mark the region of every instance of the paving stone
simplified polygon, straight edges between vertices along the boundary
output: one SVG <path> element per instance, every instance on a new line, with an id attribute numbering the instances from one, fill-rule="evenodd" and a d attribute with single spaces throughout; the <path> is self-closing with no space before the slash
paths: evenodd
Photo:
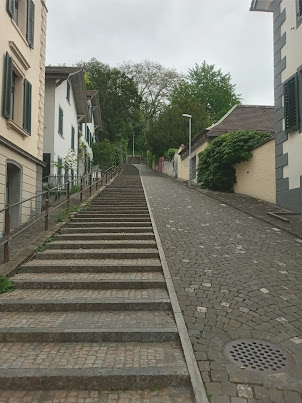
<path id="1" fill-rule="evenodd" d="M 235 397 L 237 394 L 237 388 L 235 384 L 228 382 L 221 382 L 222 390 L 223 395 L 231 396 Z"/>
<path id="2" fill-rule="evenodd" d="M 267 388 L 258 386 L 256 386 L 254 387 L 255 397 L 258 399 L 269 399 L 269 390 Z"/>
<path id="3" fill-rule="evenodd" d="M 284 391 L 284 401 L 287 403 L 287 402 L 294 403 L 301 403 L 302 401 L 300 393 L 299 393 L 292 391 Z"/>
<path id="4" fill-rule="evenodd" d="M 211 399 L 211 403 L 230 403 L 230 398 L 226 396 L 213 396 Z"/>
<path id="5" fill-rule="evenodd" d="M 211 376 L 213 381 L 216 382 L 220 382 L 227 381 L 228 379 L 228 375 L 226 371 L 218 371 L 214 370 L 212 371 L 211 372 Z"/>
<path id="6" fill-rule="evenodd" d="M 248 400 L 244 398 L 238 397 L 231 397 L 231 403 L 248 403 Z"/>
<path id="7" fill-rule="evenodd" d="M 273 389 L 269 389 L 269 392 L 270 400 L 274 402 L 275 403 L 284 403 L 283 392 L 281 390 Z"/>
<path id="8" fill-rule="evenodd" d="M 221 383 L 217 382 L 213 382 L 211 383 L 207 383 L 205 384 L 208 395 L 209 394 L 214 396 L 218 395 L 222 395 Z"/>
<path id="9" fill-rule="evenodd" d="M 213 364 L 224 364 L 229 378 L 229 382 L 235 385 L 240 384 L 248 387 L 268 385 L 273 389 L 281 388 L 285 391 L 287 382 L 296 385 L 297 391 L 302 389 L 301 345 L 289 339 L 301 338 L 300 306 L 299 297 L 302 292 L 302 274 L 300 268 L 302 257 L 302 250 L 296 246 L 296 237 L 282 231 L 282 242 L 277 232 L 271 230 L 274 226 L 257 219 L 250 219 L 248 215 L 229 206 L 226 214 L 220 203 L 206 195 L 206 191 L 196 192 L 194 186 L 191 190 L 183 182 L 158 175 L 145 167 L 140 167 L 141 172 L 170 270 L 187 326 L 189 330 L 202 330 L 199 337 L 195 336 L 193 347 L 195 353 L 202 351 L 207 353 L 210 362 L 210 378 L 213 372 L 218 370 Z M 268 374 L 239 370 L 223 356 L 224 345 L 229 341 L 242 338 L 254 338 L 268 340 L 279 345 L 283 343 L 285 347 L 294 352 L 298 365 L 295 373 L 281 374 L 273 378 Z M 182 228 L 188 232 L 173 231 L 165 225 L 171 220 L 175 221 L 172 226 Z M 189 295 L 182 292 L 191 285 L 203 286 Z M 236 397 L 258 401 L 249 388 L 245 395 Z M 212 192 L 217 197 L 229 199 L 227 193 Z M 206 313 L 196 312 L 196 307 L 203 307 L 207 309 Z M 184 259 L 190 259 L 189 267 L 179 263 Z M 289 322 L 278 322 L 277 318 L 284 318 Z M 284 300 L 279 296 L 290 296 L 290 300 Z M 211 287 L 205 287 L 201 284 L 211 284 Z M 188 204 L 193 208 L 187 209 Z M 279 273 L 286 270 L 286 274 Z"/>

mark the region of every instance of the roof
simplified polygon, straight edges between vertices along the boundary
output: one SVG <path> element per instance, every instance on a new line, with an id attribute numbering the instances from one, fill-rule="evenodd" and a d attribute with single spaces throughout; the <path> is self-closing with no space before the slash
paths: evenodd
<path id="1" fill-rule="evenodd" d="M 276 6 L 277 2 L 274 0 L 252 0 L 252 5 L 251 3 L 250 11 L 257 11 L 268 12 L 272 12 Z"/>
<path id="2" fill-rule="evenodd" d="M 89 114 L 87 102 L 86 91 L 84 79 L 84 73 L 82 68 L 76 67 L 54 66 L 50 66 L 45 69 L 46 80 L 59 80 L 57 86 L 69 78 L 72 88 L 74 96 L 78 120 L 78 123 L 89 122 Z"/>
<path id="3" fill-rule="evenodd" d="M 100 104 L 99 95 L 99 91 L 97 90 L 86 90 L 86 94 L 88 99 L 91 101 L 93 114 L 94 122 L 96 130 L 97 129 L 102 129 L 102 120 Z"/>
<path id="4" fill-rule="evenodd" d="M 208 139 L 210 140 L 224 134 L 241 130 L 266 132 L 274 134 L 274 106 L 246 105 L 236 105 L 216 123 L 198 133 L 192 140 L 192 150 L 198 147 Z M 183 156 L 189 150 L 187 145 L 179 154 Z"/>

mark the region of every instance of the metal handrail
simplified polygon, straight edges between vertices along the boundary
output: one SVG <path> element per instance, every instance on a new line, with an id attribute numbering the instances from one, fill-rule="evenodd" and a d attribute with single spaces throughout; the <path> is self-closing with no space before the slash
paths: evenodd
<path id="1" fill-rule="evenodd" d="M 80 195 L 80 204 L 83 200 L 83 192 L 89 188 L 90 192 L 90 195 L 92 195 L 92 188 L 95 184 L 97 192 L 99 182 L 106 182 L 102 186 L 106 186 L 109 180 L 111 180 L 122 168 L 122 164 L 109 168 L 105 171 L 105 175 L 99 179 L 96 175 L 96 181 L 92 182 L 92 173 L 86 175 L 81 177 L 81 186 L 80 191 L 76 192 L 70 197 L 70 181 L 64 184 L 48 190 L 33 197 L 22 201 L 11 206 L 7 205 L 5 209 L 0 210 L 0 213 L 5 211 L 5 233 L 4 240 L 0 241 L 0 246 L 4 244 L 4 263 L 7 263 L 9 260 L 9 242 L 13 239 L 38 222 L 44 218 L 45 220 L 45 231 L 49 230 L 48 229 L 48 221 L 49 215 L 59 208 L 63 206 L 66 202 L 68 207 L 71 200 Z M 46 198 L 45 200 L 46 206 L 44 215 L 33 221 L 28 225 L 11 235 L 10 232 L 10 210 L 14 207 L 33 199 L 41 196 L 46 194 Z M 66 189 L 67 197 L 63 202 L 49 210 L 49 193 L 54 190 L 66 185 Z M 88 176 L 89 178 L 89 183 L 85 188 L 83 185 L 84 180 L 83 179 Z M 98 176 L 98 171 L 93 171 L 96 172 Z"/>
<path id="2" fill-rule="evenodd" d="M 11 208 L 15 207 L 29 201 L 37 198 L 44 195 L 48 192 L 53 192 L 51 191 L 59 190 L 67 185 L 67 183 L 72 183 L 69 181 L 61 185 L 59 185 L 53 188 L 48 189 L 48 190 L 31 197 L 32 198 L 25 199 L 12 205 L 10 205 Z M 81 178 L 82 181 L 84 179 L 82 178 L 90 177 L 94 172 L 98 173 L 98 171 L 94 171 L 90 173 L 79 177 L 77 178 Z M 0 213 L 4 212 L 6 210 L 6 206 L 5 208 L 0 210 Z M 112 168 L 114 168 L 113 166 Z"/>

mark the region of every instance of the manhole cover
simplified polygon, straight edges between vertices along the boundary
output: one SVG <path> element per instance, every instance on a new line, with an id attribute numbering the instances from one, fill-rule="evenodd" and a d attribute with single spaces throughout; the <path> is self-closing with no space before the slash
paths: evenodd
<path id="1" fill-rule="evenodd" d="M 287 351 L 276 345 L 266 341 L 251 339 L 247 339 L 243 340 L 237 340 L 230 342 L 225 346 L 224 351 L 225 356 L 233 363 L 238 366 L 250 371 L 259 371 L 267 373 L 272 373 L 285 372 L 294 365 L 294 361 L 291 355 Z"/>

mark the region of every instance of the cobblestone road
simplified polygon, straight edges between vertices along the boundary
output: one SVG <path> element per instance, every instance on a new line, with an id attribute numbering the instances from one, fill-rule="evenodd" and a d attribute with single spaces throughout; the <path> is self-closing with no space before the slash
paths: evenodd
<path id="1" fill-rule="evenodd" d="M 178 297 L 209 398 L 212 403 L 253 403 L 257 402 L 302 403 L 302 322 L 301 318 L 302 298 L 302 242 L 293 236 L 197 192 L 178 181 L 159 176 L 145 166 L 140 166 L 141 174 L 156 222 Z M 296 361 L 292 368 L 284 373 L 269 374 L 257 371 L 251 372 L 232 364 L 223 354 L 223 348 L 227 342 L 242 338 L 255 338 L 275 343 L 291 352 Z"/>

